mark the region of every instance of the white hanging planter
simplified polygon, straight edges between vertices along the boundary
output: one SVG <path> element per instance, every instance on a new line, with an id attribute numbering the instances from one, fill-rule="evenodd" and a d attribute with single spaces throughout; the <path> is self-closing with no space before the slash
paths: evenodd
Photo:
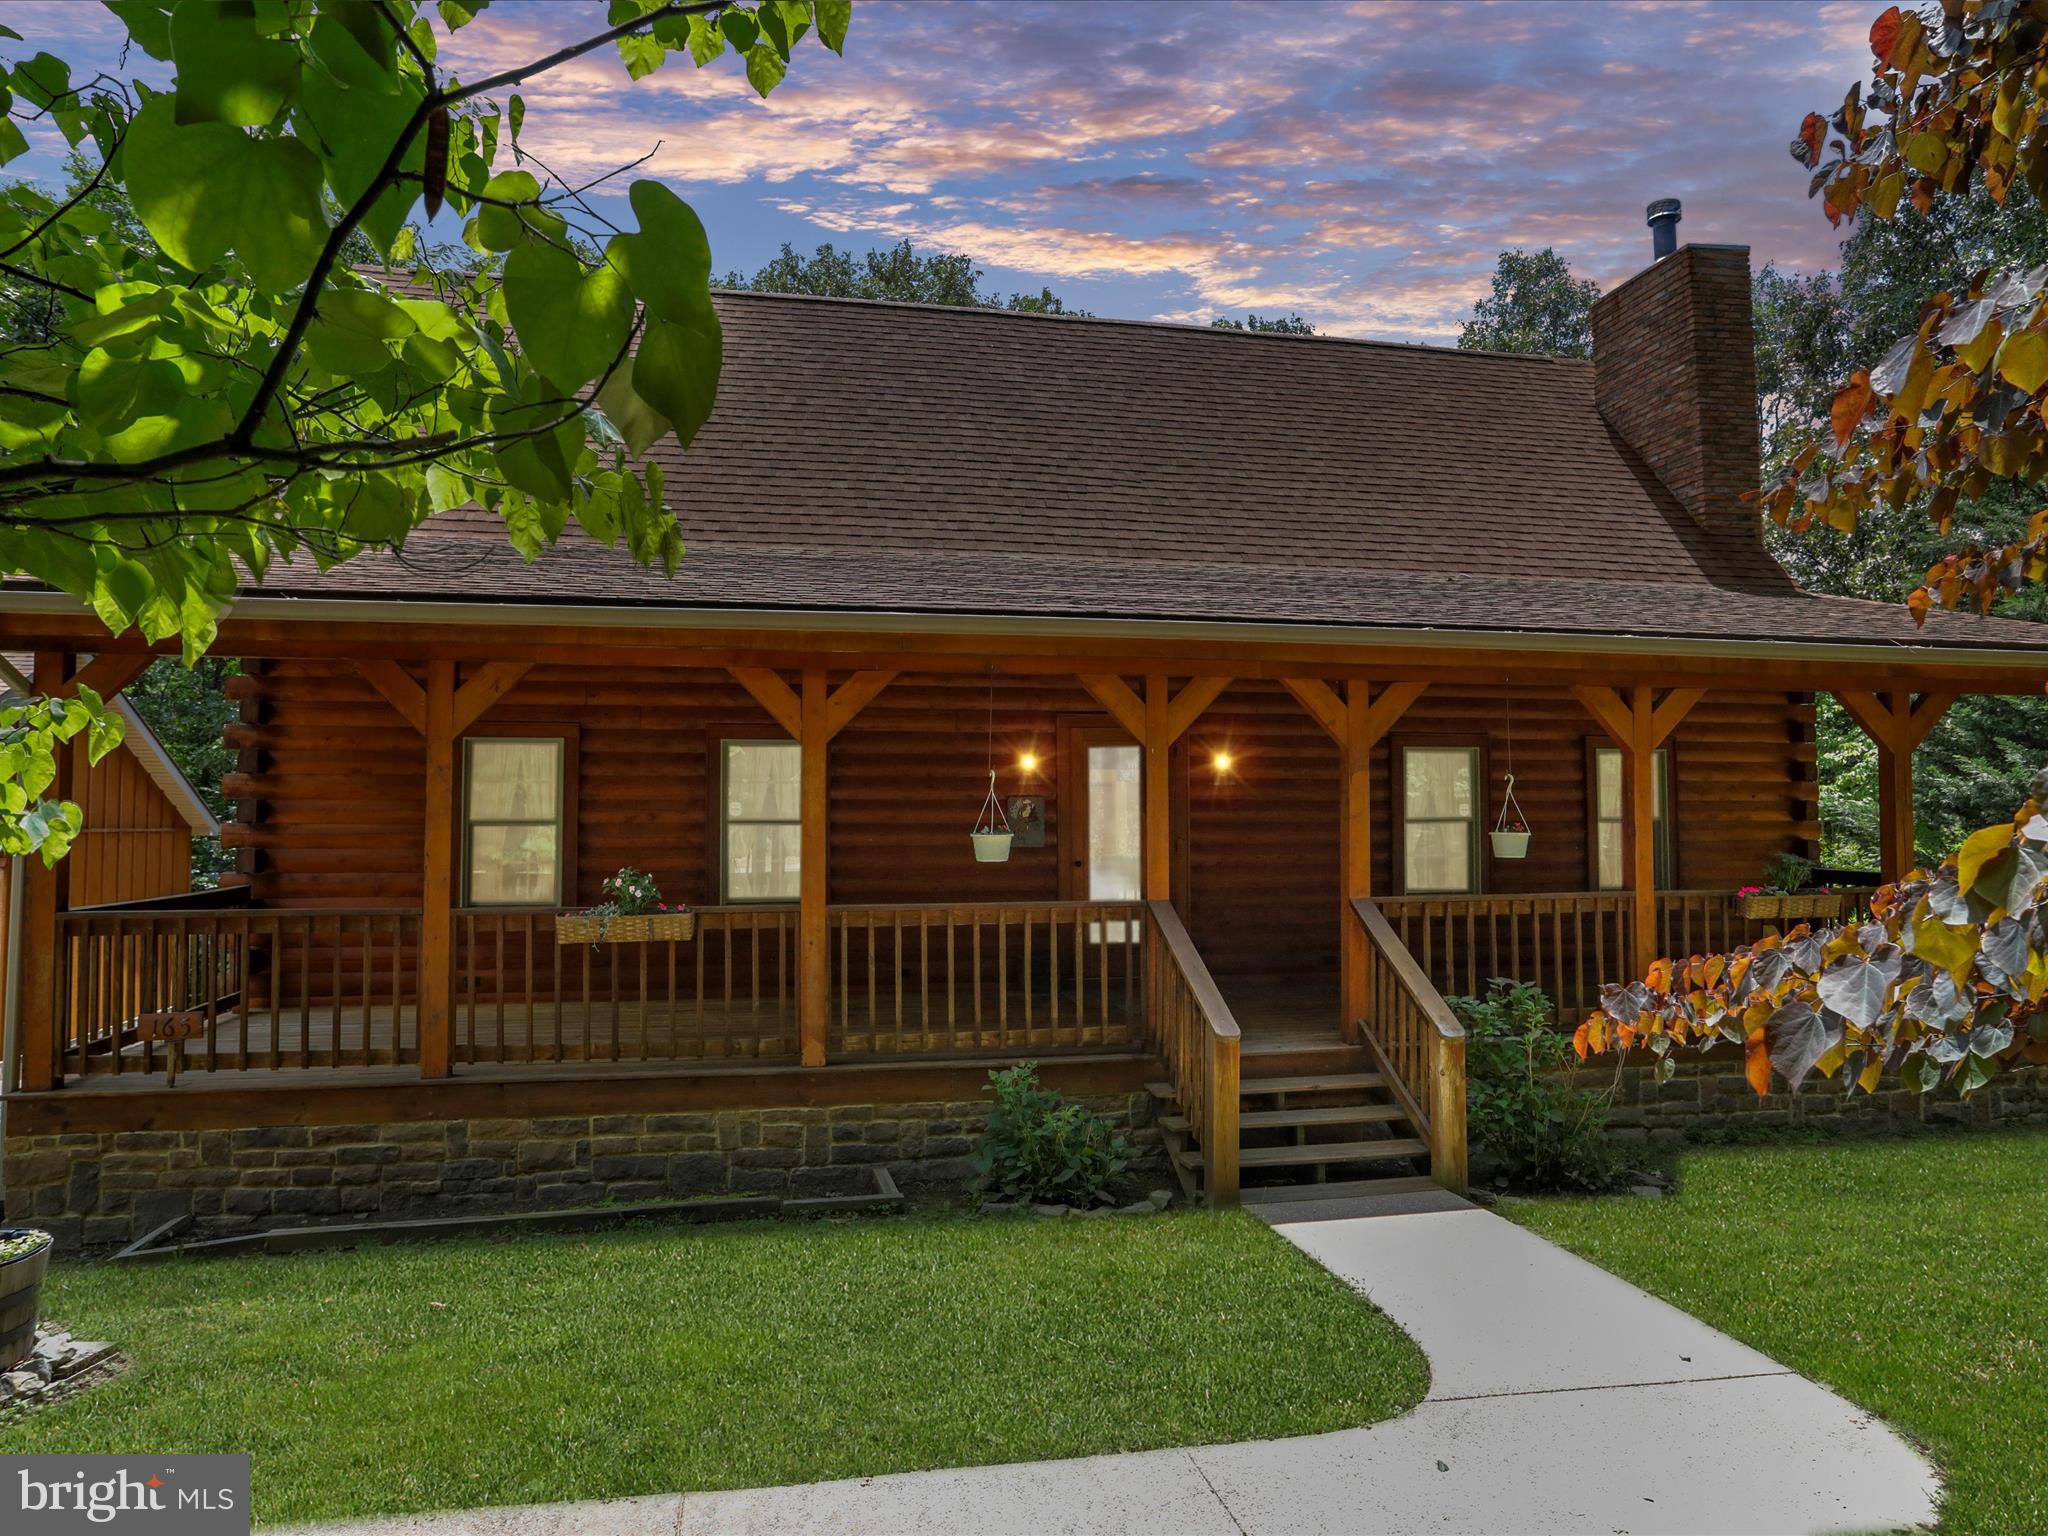
<path id="1" fill-rule="evenodd" d="M 1511 772 L 1506 775 L 1506 788 L 1501 812 L 1496 826 L 1490 834 L 1493 856 L 1502 860 L 1519 860 L 1527 857 L 1532 833 L 1528 828 L 1514 794 L 1515 776 Z"/>
<path id="2" fill-rule="evenodd" d="M 970 837 L 976 861 L 982 863 L 1004 863 L 1009 860 L 1013 841 L 1013 831 L 1009 826 L 1004 808 L 996 793 L 996 771 L 991 767 L 989 771 L 989 789 Z"/>

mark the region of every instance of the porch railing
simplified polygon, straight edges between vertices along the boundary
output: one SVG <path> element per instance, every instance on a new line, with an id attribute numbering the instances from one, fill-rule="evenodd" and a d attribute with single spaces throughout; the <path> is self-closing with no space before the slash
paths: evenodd
<path id="1" fill-rule="evenodd" d="M 695 909 L 695 935 L 689 940 L 558 943 L 553 909 L 459 908 L 455 915 L 455 982 L 450 1058 L 458 1065 L 591 1061 L 792 1060 L 796 1058 L 796 907 L 740 906 Z"/>
<path id="2" fill-rule="evenodd" d="M 128 909 L 79 910 L 59 915 L 54 1058 L 62 1077 L 188 1069 L 308 1068 L 381 1065 L 417 1060 L 413 965 L 417 947 L 418 913 L 400 909 Z"/>
<path id="3" fill-rule="evenodd" d="M 1632 896 L 1627 891 L 1379 898 L 1375 903 L 1394 933 L 1438 991 L 1447 995 L 1481 995 L 1496 976 L 1531 983 L 1545 990 L 1561 1023 L 1596 1009 L 1603 984 L 1631 980 Z M 1723 890 L 1673 890 L 1657 892 L 1658 953 L 1683 955 L 1721 950 L 1759 938 L 1771 924 L 1743 917 L 1739 898 Z"/>
<path id="4" fill-rule="evenodd" d="M 1175 1097 L 1202 1152 L 1204 1195 L 1211 1205 L 1234 1204 L 1239 1196 L 1239 1123 L 1241 1040 L 1239 1028 L 1170 901 L 1156 900 L 1144 903 L 1145 1016 L 1147 1045 L 1164 1063 Z"/>
<path id="5" fill-rule="evenodd" d="M 1448 1188 L 1462 1193 L 1468 1182 L 1465 1031 L 1426 972 L 1375 901 L 1360 899 L 1352 901 L 1353 916 L 1363 927 L 1369 945 L 1368 992 L 1370 1008 L 1363 1035 L 1398 1102 L 1429 1144 L 1432 1177 Z"/>
<path id="6" fill-rule="evenodd" d="M 1048 903 L 859 905 L 828 908 L 828 1059 L 1043 1050 L 1126 1049 L 1138 1038 L 1143 1002 L 1140 945 L 1143 908 L 1136 902 L 1052 902 Z"/>

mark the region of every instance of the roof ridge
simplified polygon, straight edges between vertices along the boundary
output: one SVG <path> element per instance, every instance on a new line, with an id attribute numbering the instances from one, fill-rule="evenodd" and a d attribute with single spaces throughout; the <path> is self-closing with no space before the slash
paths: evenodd
<path id="1" fill-rule="evenodd" d="M 1521 362 L 1591 366 L 1591 360 L 1547 354 L 1464 348 L 1432 343 L 1391 341 L 1379 338 L 1251 330 L 1183 321 L 1021 311 L 994 306 L 924 302 L 730 288 L 714 285 L 711 292 L 721 297 L 814 304 L 832 304 L 875 309 L 921 311 L 952 315 L 979 315 L 990 319 L 1124 327 L 1221 337 L 1256 338 L 1264 341 L 1347 345 L 1462 357 L 1509 359 Z"/>

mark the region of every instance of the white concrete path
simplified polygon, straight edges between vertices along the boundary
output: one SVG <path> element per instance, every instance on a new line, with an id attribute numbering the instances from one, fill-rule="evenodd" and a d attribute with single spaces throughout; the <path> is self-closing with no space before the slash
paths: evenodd
<path id="1" fill-rule="evenodd" d="M 1413 1336 L 1432 1362 L 1427 1399 L 1403 1418 L 1366 1428 L 1288 1440 L 885 1476 L 846 1482 L 393 1520 L 348 1528 L 355 1533 L 502 1536 L 750 1536 L 755 1533 L 849 1536 L 1079 1536 L 1307 1536 L 1311 1533 L 1769 1533 L 1900 1530 L 1932 1523 L 1939 1489 L 1932 1467 L 1870 1415 L 1719 1332 L 1486 1211 L 1466 1210 L 1281 1224 L 1282 1234 L 1368 1296 Z"/>

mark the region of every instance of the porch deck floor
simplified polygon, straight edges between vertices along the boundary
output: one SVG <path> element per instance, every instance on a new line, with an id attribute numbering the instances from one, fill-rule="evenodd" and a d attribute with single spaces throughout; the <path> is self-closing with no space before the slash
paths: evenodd
<path id="1" fill-rule="evenodd" d="M 1239 1026 L 1244 1054 L 1265 1054 L 1321 1049 L 1341 1045 L 1339 983 L 1334 973 L 1299 976 L 1219 977 L 1218 985 Z"/>

